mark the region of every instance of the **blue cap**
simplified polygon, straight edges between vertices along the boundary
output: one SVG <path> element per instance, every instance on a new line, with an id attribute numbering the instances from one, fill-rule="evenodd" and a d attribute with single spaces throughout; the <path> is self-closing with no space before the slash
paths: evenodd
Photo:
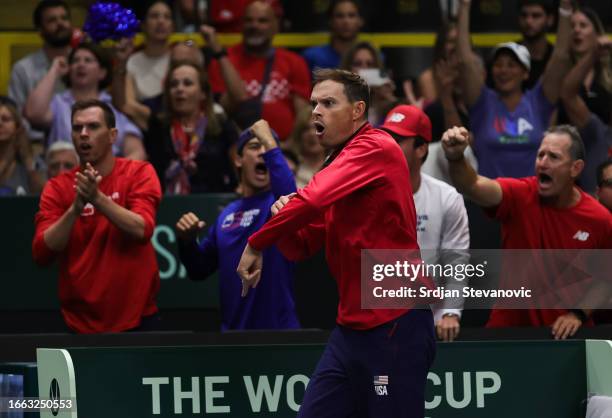
<path id="1" fill-rule="evenodd" d="M 252 133 L 249 128 L 241 132 L 237 142 L 237 154 L 241 155 L 244 147 L 249 141 L 255 137 Z M 270 130 L 278 146 L 280 146 L 280 142 L 278 134 L 272 129 Z"/>

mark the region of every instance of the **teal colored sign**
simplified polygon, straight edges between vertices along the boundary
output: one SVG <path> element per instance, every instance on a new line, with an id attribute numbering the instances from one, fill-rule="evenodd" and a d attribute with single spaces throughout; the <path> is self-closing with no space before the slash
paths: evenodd
<path id="1" fill-rule="evenodd" d="M 204 414 L 233 417 L 295 417 L 311 374 L 323 350 L 323 345 L 267 345 L 263 346 L 213 346 L 203 347 L 87 348 L 67 349 L 74 369 L 78 416 L 90 418 L 115 417 L 153 417 L 200 416 Z M 436 361 L 428 377 L 426 399 L 426 416 L 432 418 L 503 418 L 507 417 L 570 418 L 580 417 L 581 403 L 587 395 L 585 341 L 567 341 L 563 342 L 484 342 L 439 344 Z M 39 362 L 39 374 L 53 366 Z"/>

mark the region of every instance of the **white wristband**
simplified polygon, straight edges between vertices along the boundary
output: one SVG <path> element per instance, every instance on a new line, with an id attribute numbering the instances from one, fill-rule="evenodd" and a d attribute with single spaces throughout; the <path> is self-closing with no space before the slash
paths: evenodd
<path id="1" fill-rule="evenodd" d="M 559 8 L 559 14 L 560 16 L 569 17 L 572 15 L 573 11 L 574 10 L 569 9 Z"/>

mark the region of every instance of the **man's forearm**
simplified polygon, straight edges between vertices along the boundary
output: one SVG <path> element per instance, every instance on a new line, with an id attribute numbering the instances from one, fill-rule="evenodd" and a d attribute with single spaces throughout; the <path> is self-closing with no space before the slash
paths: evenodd
<path id="1" fill-rule="evenodd" d="M 221 74 L 225 84 L 227 86 L 228 98 L 232 106 L 248 99 L 248 94 L 244 82 L 240 76 L 240 75 L 231 62 L 228 57 L 223 57 L 218 60 Z"/>
<path id="2" fill-rule="evenodd" d="M 143 217 L 117 204 L 109 197 L 101 193 L 100 194 L 93 204 L 97 209 L 109 219 L 109 221 L 126 234 L 135 239 L 144 239 L 145 235 L 145 222 Z"/>
<path id="3" fill-rule="evenodd" d="M 468 193 L 476 183 L 478 175 L 473 168 L 468 162 L 466 158 L 462 157 L 460 159 L 454 160 L 449 160 L 449 172 L 453 184 L 460 193 L 464 194 Z"/>
<path id="4" fill-rule="evenodd" d="M 63 251 L 68 243 L 73 226 L 76 220 L 79 215 L 72 204 L 67 211 L 51 226 L 43 233 L 44 241 L 48 248 L 56 252 Z"/>

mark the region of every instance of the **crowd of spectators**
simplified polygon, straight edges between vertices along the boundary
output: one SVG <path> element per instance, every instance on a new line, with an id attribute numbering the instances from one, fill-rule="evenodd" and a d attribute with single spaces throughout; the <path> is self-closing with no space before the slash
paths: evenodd
<path id="1" fill-rule="evenodd" d="M 387 68 L 384 54 L 372 44 L 358 39 L 367 19 L 358 0 L 332 0 L 328 8 L 329 42 L 297 53 L 271 45 L 279 30 L 283 9 L 278 0 L 211 2 L 207 20 L 189 1 L 148 1 L 135 7 L 141 18 L 144 42 L 136 48 L 126 39 L 109 49 L 86 41 L 75 42 L 69 6 L 63 0 L 43 0 L 33 12 L 33 22 L 43 41 L 43 47 L 14 64 L 9 85 L 9 97 L 14 100 L 25 132 L 41 155 L 33 155 L 33 167 L 45 177 L 47 152 L 55 142 L 70 142 L 69 107 L 77 100 L 97 98 L 113 105 L 120 135 L 113 147 L 116 156 L 152 161 L 167 194 L 239 191 L 232 163 L 237 133 L 263 117 L 281 137 L 283 150 L 289 161 L 296 155 L 298 184 L 303 187 L 324 161 L 324 151 L 308 144 L 307 114 L 311 72 L 314 68 L 340 68 L 359 73 L 370 85 L 372 99 L 368 121 L 379 127 L 393 107 L 403 103 L 422 108 L 432 121 L 431 159 L 422 167 L 426 173 L 448 182 L 448 169 L 437 143 L 445 130 L 453 126 L 466 126 L 471 133 L 471 146 L 465 151 L 472 165 L 482 175 L 519 177 L 533 174 L 532 161 L 545 129 L 557 123 L 572 123 L 586 136 L 587 164 L 580 184 L 588 193 L 596 192 L 596 167 L 605 159 L 610 142 L 610 125 L 612 110 L 612 76 L 611 47 L 600 18 L 593 10 L 561 1 L 561 12 L 556 11 L 549 0 L 521 0 L 519 4 L 517 28 L 523 37 L 499 45 L 486 57 L 471 46 L 469 23 L 470 3 L 461 2 L 456 15 L 441 19 L 430 64 L 412 80 L 397 80 L 398 68 Z M 169 39 L 173 31 L 199 31 L 208 45 L 203 51 L 191 40 L 170 44 Z M 218 43 L 216 32 L 242 31 L 242 42 L 227 49 Z M 200 92 L 190 98 L 174 73 L 189 72 Z M 40 187 L 20 188 L 19 194 L 40 193 Z M 556 26 L 556 43 L 551 44 L 546 35 Z M 176 67 L 178 61 L 192 63 L 191 69 Z M 4 173 L 0 181 L 6 184 L 8 176 Z"/>
<path id="2" fill-rule="evenodd" d="M 43 47 L 14 64 L 7 97 L 0 100 L 0 196 L 40 194 L 46 180 L 79 166 L 79 156 L 72 143 L 71 106 L 78 101 L 97 99 L 108 104 L 114 113 L 119 136 L 111 146 L 114 156 L 151 162 L 165 195 L 229 192 L 245 193 L 240 170 L 239 133 L 263 118 L 276 133 L 299 190 L 322 168 L 327 155 L 317 138 L 310 116 L 311 71 L 318 68 L 341 68 L 359 74 L 370 86 L 371 98 L 368 120 L 375 128 L 386 125 L 394 107 L 412 105 L 432 121 L 424 159 L 417 158 L 418 168 L 410 167 L 412 176 L 422 173 L 429 184 L 453 182 L 440 143 L 443 133 L 454 126 L 466 127 L 470 145 L 462 149 L 470 166 L 483 176 L 520 178 L 534 175 L 534 162 L 545 132 L 552 126 L 566 122 L 577 127 L 585 144 L 584 167 L 577 185 L 597 198 L 611 211 L 612 175 L 609 157 L 612 145 L 612 43 L 595 11 L 561 0 L 557 11 L 549 0 L 520 0 L 517 27 L 523 37 L 498 44 L 489 55 L 481 55 L 470 42 L 470 0 L 460 0 L 457 16 L 441 20 L 433 51 L 433 60 L 412 80 L 397 80 L 398 68 L 387 68 L 384 52 L 358 38 L 366 20 L 359 0 L 332 0 L 328 9 L 330 43 L 296 52 L 272 45 L 279 28 L 283 9 L 277 0 L 248 0 L 232 2 L 231 11 L 212 1 L 207 20 L 189 7 L 193 2 L 155 0 L 140 6 L 144 42 L 136 48 L 128 38 L 107 49 L 86 39 L 75 41 L 69 6 L 63 0 L 42 0 L 33 12 L 33 22 L 43 41 Z M 203 50 L 192 40 L 169 43 L 174 31 L 198 31 L 207 43 Z M 241 31 L 242 41 L 226 49 L 219 43 L 216 32 Z M 556 42 L 551 44 L 546 35 L 556 27 Z M 32 145 L 43 152 L 34 154 Z"/>

